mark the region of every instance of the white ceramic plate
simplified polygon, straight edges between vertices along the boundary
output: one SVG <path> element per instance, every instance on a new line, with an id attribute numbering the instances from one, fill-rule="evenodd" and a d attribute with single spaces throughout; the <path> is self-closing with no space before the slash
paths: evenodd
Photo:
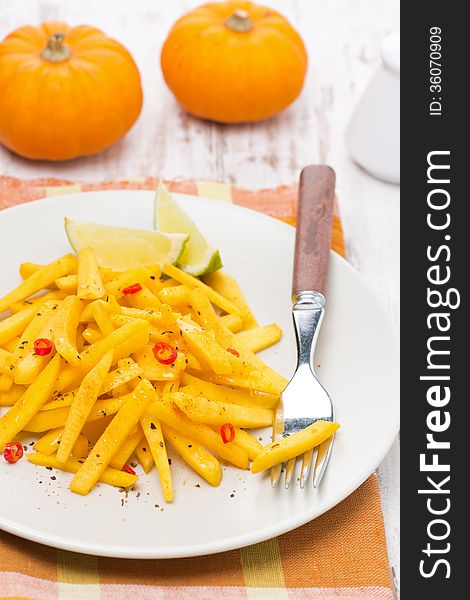
<path id="1" fill-rule="evenodd" d="M 232 467 L 224 467 L 223 482 L 219 488 L 212 488 L 172 455 L 172 470 L 175 486 L 175 502 L 169 506 L 164 503 L 155 471 L 141 477 L 135 491 L 126 494 L 100 484 L 85 499 L 68 491 L 70 475 L 33 466 L 25 459 L 11 466 L 0 459 L 0 528 L 19 536 L 59 548 L 105 556 L 132 558 L 186 557 L 229 550 L 265 540 L 304 524 L 331 508 L 352 492 L 372 473 L 388 451 L 398 431 L 398 348 L 396 331 L 379 302 L 346 261 L 331 253 L 327 310 L 315 359 L 320 377 L 335 402 L 337 419 L 341 423 L 329 468 L 318 491 L 310 485 L 303 492 L 296 486 L 272 490 L 268 475 L 252 475 Z M 290 226 L 256 212 L 216 201 L 176 195 L 210 240 L 220 248 L 227 272 L 237 278 L 258 320 L 263 324 L 277 322 L 285 332 L 282 342 L 261 354 L 267 363 L 287 377 L 293 373 L 296 357 L 295 341 L 291 325 L 291 278 L 295 231 Z M 48 262 L 70 250 L 63 228 L 63 216 L 121 226 L 152 228 L 154 193 L 143 191 L 104 191 L 55 197 L 22 205 L 0 213 L 1 267 L 0 296 L 18 282 L 18 264 L 23 261 Z M 269 433 L 264 432 L 264 444 L 269 442 Z"/>

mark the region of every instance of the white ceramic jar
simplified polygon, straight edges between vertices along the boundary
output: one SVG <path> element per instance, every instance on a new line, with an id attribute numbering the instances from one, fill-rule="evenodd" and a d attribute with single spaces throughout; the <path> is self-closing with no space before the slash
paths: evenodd
<path id="1" fill-rule="evenodd" d="M 400 180 L 400 32 L 395 32 L 384 39 L 382 45 L 382 64 L 371 80 L 353 114 L 346 132 L 346 143 L 353 160 L 375 177 L 387 182 L 399 184 Z"/>

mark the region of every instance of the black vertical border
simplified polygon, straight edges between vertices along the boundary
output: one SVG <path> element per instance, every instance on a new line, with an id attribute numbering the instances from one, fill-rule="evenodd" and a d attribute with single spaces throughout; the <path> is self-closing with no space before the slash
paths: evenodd
<path id="1" fill-rule="evenodd" d="M 465 589 L 470 569 L 465 541 L 470 530 L 470 498 L 468 490 L 470 486 L 470 423 L 468 419 L 469 392 L 466 385 L 466 374 L 470 372 L 468 297 L 468 279 L 470 275 L 470 152 L 469 148 L 470 130 L 467 114 L 469 105 L 468 23 L 464 16 L 465 4 L 429 0 L 421 3 L 402 3 L 401 46 L 401 310 L 402 317 L 401 340 L 402 382 L 401 393 L 402 413 L 401 436 L 401 516 L 401 596 L 402 600 L 462 600 L 470 594 Z M 426 317 L 431 310 L 427 304 L 427 270 L 430 264 L 426 256 L 428 244 L 435 248 L 447 242 L 451 251 L 450 262 L 440 261 L 451 268 L 451 280 L 448 285 L 458 289 L 461 296 L 461 307 L 449 311 L 452 323 L 449 333 L 451 354 L 443 359 L 450 362 L 450 376 L 451 400 L 445 409 L 451 412 L 451 426 L 439 439 L 451 441 L 451 449 L 439 452 L 441 462 L 450 462 L 450 494 L 429 496 L 436 499 L 435 507 L 444 506 L 446 497 L 450 498 L 451 508 L 443 518 L 449 522 L 452 531 L 446 540 L 436 541 L 428 538 L 427 525 L 435 517 L 428 512 L 426 494 L 418 494 L 418 490 L 432 487 L 425 481 L 428 474 L 419 471 L 419 454 L 426 451 L 427 415 L 433 408 L 426 402 L 426 391 L 429 384 L 418 379 L 426 371 L 427 357 L 426 343 L 431 333 L 427 326 Z M 450 184 L 445 187 L 451 194 L 449 240 L 443 241 L 444 232 L 432 231 L 427 225 L 427 195 L 430 189 L 426 176 L 428 151 L 450 150 Z M 442 28 L 442 93 L 431 94 L 429 76 L 430 28 L 434 26 Z M 440 557 L 450 563 L 450 578 L 446 578 L 447 567 L 441 563 L 432 577 L 424 578 L 419 572 L 420 560 L 425 560 L 425 570 L 429 571 Z M 442 116 L 429 116 L 429 104 L 432 94 L 442 98 Z M 443 551 L 450 544 L 449 552 L 425 554 L 428 542 L 433 550 Z M 435 481 L 441 481 L 446 474 L 435 473 Z M 434 528 L 435 533 L 444 532 L 443 526 Z"/>

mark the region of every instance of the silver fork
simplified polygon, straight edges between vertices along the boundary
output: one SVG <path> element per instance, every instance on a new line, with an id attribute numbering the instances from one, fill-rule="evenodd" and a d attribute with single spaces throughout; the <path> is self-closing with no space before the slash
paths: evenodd
<path id="1" fill-rule="evenodd" d="M 273 441 L 292 435 L 320 419 L 334 421 L 334 408 L 329 395 L 317 378 L 313 362 L 313 356 L 324 313 L 325 295 L 332 225 L 335 184 L 335 173 L 329 166 L 308 166 L 302 170 L 300 180 L 293 281 L 293 318 L 298 350 L 298 365 L 293 377 L 283 392 L 275 414 L 273 433 Z M 313 467 L 313 484 L 315 488 L 320 484 L 331 455 L 333 437 L 303 455 L 299 486 L 303 489 Z M 286 464 L 285 487 L 289 488 L 297 464 L 294 457 Z M 271 469 L 272 486 L 276 487 L 281 475 L 282 465 L 277 465 Z"/>

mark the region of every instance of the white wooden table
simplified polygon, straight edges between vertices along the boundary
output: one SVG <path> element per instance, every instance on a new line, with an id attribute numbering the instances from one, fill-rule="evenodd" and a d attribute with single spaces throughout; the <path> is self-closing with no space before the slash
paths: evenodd
<path id="1" fill-rule="evenodd" d="M 197 0 L 173 0 L 169 3 L 150 0 L 114 0 L 110 2 L 90 0 L 0 0 L 0 39 L 20 25 L 48 20 L 63 20 L 71 24 L 91 23 L 122 42 L 132 53 L 141 71 L 145 98 L 143 111 L 138 122 L 124 140 L 99 156 L 60 164 L 25 161 L 0 148 L 0 174 L 26 178 L 54 176 L 75 180 L 97 180 L 139 176 L 188 177 L 225 180 L 246 187 L 269 187 L 296 181 L 302 166 L 311 163 L 328 163 L 335 168 L 349 260 L 376 291 L 398 325 L 399 273 L 399 188 L 375 181 L 350 161 L 345 148 L 344 132 L 349 116 L 368 80 L 379 62 L 379 42 L 383 36 L 399 27 L 399 3 L 388 0 L 267 0 L 270 5 L 285 13 L 304 38 L 310 58 L 309 72 L 304 90 L 299 100 L 280 116 L 262 124 L 227 127 L 202 122 L 187 115 L 178 107 L 164 84 L 159 65 L 159 53 L 165 35 L 176 18 L 201 2 Z M 390 559 L 398 588 L 399 574 L 399 447 L 397 441 L 378 470 Z"/>

